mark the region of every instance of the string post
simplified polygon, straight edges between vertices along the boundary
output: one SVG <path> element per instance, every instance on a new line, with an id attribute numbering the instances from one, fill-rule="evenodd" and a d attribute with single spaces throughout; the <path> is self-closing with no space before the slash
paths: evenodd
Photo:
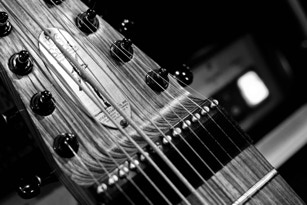
<path id="1" fill-rule="evenodd" d="M 53 146 L 54 151 L 61 157 L 64 158 L 71 158 L 75 156 L 75 153 L 77 153 L 79 146 L 78 140 L 76 135 L 71 133 L 63 133 L 59 135 L 54 139 Z"/>
<path id="2" fill-rule="evenodd" d="M 24 50 L 23 50 L 18 53 L 13 54 L 10 58 L 8 62 L 9 69 L 15 74 L 19 76 L 24 76 L 29 74 L 33 69 L 33 60 L 28 51 Z"/>
<path id="3" fill-rule="evenodd" d="M 88 35 L 93 33 L 97 31 L 99 27 L 99 20 L 98 20 L 96 11 L 92 9 L 88 9 L 88 10 L 82 13 L 78 14 L 75 20 L 75 22 L 78 28 L 83 32 Z"/>
<path id="4" fill-rule="evenodd" d="M 30 106 L 33 112 L 41 116 L 45 116 L 49 115 L 54 111 L 56 107 L 54 98 L 52 96 L 51 92 L 47 90 L 43 90 L 45 91 L 39 92 L 33 95 L 30 101 Z"/>
<path id="5" fill-rule="evenodd" d="M 5 36 L 9 35 L 12 30 L 12 26 L 8 19 L 9 19 L 8 14 L 6 12 L 2 11 L 0 13 L 0 38 Z"/>
<path id="6" fill-rule="evenodd" d="M 125 63 L 129 61 L 133 58 L 134 51 L 133 50 L 132 43 L 131 39 L 126 38 L 122 38 L 124 39 L 116 41 L 110 45 L 110 53 L 112 57 L 120 63 Z"/>
<path id="7" fill-rule="evenodd" d="M 134 21 L 128 19 L 124 19 L 120 24 L 119 29 L 118 29 L 120 33 L 124 35 L 127 38 L 131 38 L 133 29 L 134 29 L 135 23 Z"/>
<path id="8" fill-rule="evenodd" d="M 157 92 L 161 92 L 167 89 L 168 85 L 169 85 L 168 70 L 164 68 L 159 68 L 161 69 L 149 71 L 146 75 L 145 80 L 146 84 L 153 90 Z"/>
<path id="9" fill-rule="evenodd" d="M 184 64 L 182 66 L 177 69 L 174 73 L 174 76 L 179 84 L 183 87 L 185 87 L 189 85 L 193 82 L 193 74 L 190 69 L 188 65 Z"/>
<path id="10" fill-rule="evenodd" d="M 30 199 L 35 197 L 39 195 L 40 194 L 41 178 L 38 176 L 31 176 L 29 177 L 21 178 L 19 181 L 19 182 L 17 190 L 18 195 L 24 199 Z"/>

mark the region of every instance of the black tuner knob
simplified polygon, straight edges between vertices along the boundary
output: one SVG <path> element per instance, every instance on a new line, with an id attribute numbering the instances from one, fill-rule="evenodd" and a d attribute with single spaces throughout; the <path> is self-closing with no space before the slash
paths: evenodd
<path id="1" fill-rule="evenodd" d="M 20 178 L 18 182 L 17 183 L 17 193 L 21 198 L 26 199 L 30 199 L 35 197 L 39 195 L 42 186 L 58 181 L 58 179 L 55 174 L 55 171 L 53 171 L 49 173 L 48 172 L 47 176 L 43 176 L 41 177 L 36 175 L 28 176 Z"/>
<path id="2" fill-rule="evenodd" d="M 181 68 L 177 69 L 174 73 L 175 78 L 176 78 L 178 83 L 183 87 L 185 87 L 189 85 L 193 82 L 193 74 L 190 69 L 186 64 L 183 64 Z"/>
<path id="3" fill-rule="evenodd" d="M 151 71 L 147 73 L 146 78 L 145 76 L 145 81 L 148 86 L 155 91 L 160 92 L 164 91 L 168 86 L 169 84 L 168 72 L 167 69 L 163 68 L 159 68 L 161 69 Z"/>
<path id="4" fill-rule="evenodd" d="M 96 16 L 96 11 L 92 9 L 88 9 L 86 12 L 78 14 L 76 18 L 76 24 L 78 28 L 86 34 L 90 34 L 96 32 L 99 26 L 99 21 L 97 17 Z"/>
<path id="5" fill-rule="evenodd" d="M 44 0 L 47 5 L 50 6 L 55 6 L 60 4 L 66 0 Z"/>
<path id="6" fill-rule="evenodd" d="M 135 24 L 134 21 L 128 19 L 124 19 L 121 23 L 118 30 L 119 30 L 119 32 L 125 36 L 127 38 L 131 38 L 132 36 L 132 35 L 134 28 Z"/>
<path id="7" fill-rule="evenodd" d="M 24 50 L 21 51 L 11 56 L 9 60 L 9 67 L 11 71 L 17 75 L 24 76 L 28 74 L 32 71 L 33 65 L 33 60 L 28 51 Z"/>
<path id="8" fill-rule="evenodd" d="M 40 193 L 41 181 L 40 177 L 36 176 L 33 176 L 29 177 L 21 178 L 18 183 L 17 192 L 19 196 L 25 199 L 30 199 L 35 197 L 39 195 Z"/>
<path id="9" fill-rule="evenodd" d="M 49 91 L 45 90 L 45 91 L 40 92 L 33 95 L 30 102 L 30 106 L 33 112 L 39 115 L 44 116 L 50 115 L 55 109 L 55 102 L 53 98 L 51 93 Z"/>
<path id="10" fill-rule="evenodd" d="M 75 135 L 71 133 L 63 133 L 55 137 L 53 144 L 53 148 L 58 155 L 63 158 L 71 158 L 75 156 L 75 153 L 77 153 L 79 146 L 79 144 L 76 135 Z"/>
<path id="11" fill-rule="evenodd" d="M 110 52 L 112 57 L 118 61 L 121 62 L 126 62 L 130 61 L 133 57 L 133 53 L 134 53 L 132 45 L 132 41 L 130 39 L 124 38 L 121 40 L 119 40 L 112 44 L 110 48 Z"/>
<path id="12" fill-rule="evenodd" d="M 8 20 L 8 14 L 5 12 L 0 12 L 0 37 L 2 37 L 6 36 L 10 33 L 12 29 L 12 25 L 11 24 Z"/>

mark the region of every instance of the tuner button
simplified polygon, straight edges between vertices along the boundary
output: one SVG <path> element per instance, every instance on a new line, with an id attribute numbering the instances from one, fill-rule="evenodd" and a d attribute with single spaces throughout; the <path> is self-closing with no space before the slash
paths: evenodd
<path id="1" fill-rule="evenodd" d="M 148 86 L 152 89 L 157 92 L 161 92 L 165 90 L 168 86 L 169 84 L 168 71 L 164 68 L 160 68 L 159 70 L 155 70 L 148 72 L 145 78 L 145 81 Z"/>
<path id="2" fill-rule="evenodd" d="M 28 175 L 30 176 L 20 178 L 17 184 L 17 194 L 21 197 L 25 199 L 29 199 L 34 197 L 40 194 L 40 188 L 45 185 L 58 181 L 58 179 L 56 175 L 55 176 L 55 171 L 52 171 L 52 172 L 42 175 L 44 176 L 32 175 Z"/>
<path id="3" fill-rule="evenodd" d="M 58 5 L 65 1 L 66 0 L 43 0 L 45 1 L 47 5 L 52 6 Z"/>
<path id="4" fill-rule="evenodd" d="M 40 92 L 33 95 L 30 102 L 30 106 L 33 112 L 39 115 L 44 116 L 50 115 L 55 109 L 56 108 L 54 100 L 51 93 L 49 91 L 45 90 L 45 91 Z"/>
<path id="5" fill-rule="evenodd" d="M 121 23 L 119 27 L 119 32 L 125 36 L 127 38 L 131 38 L 133 30 L 134 30 L 134 25 L 135 25 L 134 21 L 132 21 L 128 19 L 124 19 Z"/>
<path id="6" fill-rule="evenodd" d="M 124 38 L 124 39 L 116 41 L 116 42 L 112 44 L 110 48 L 111 56 L 119 62 L 126 62 L 130 61 L 133 57 L 133 52 L 132 42 L 130 39 Z"/>
<path id="7" fill-rule="evenodd" d="M 11 71 L 17 75 L 24 76 L 28 74 L 32 71 L 33 65 L 33 61 L 28 51 L 24 50 L 21 51 L 11 56 L 9 60 L 9 67 Z"/>
<path id="8" fill-rule="evenodd" d="M 20 179 L 18 183 L 17 190 L 18 195 L 23 198 L 25 199 L 29 199 L 35 197 L 40 194 L 41 180 L 38 176 L 30 176 L 32 177 L 22 178 Z"/>
<path id="9" fill-rule="evenodd" d="M 12 29 L 12 25 L 11 24 L 8 20 L 8 14 L 5 12 L 0 12 L 0 37 L 2 37 L 6 36 L 10 33 Z"/>
<path id="10" fill-rule="evenodd" d="M 90 34 L 96 32 L 99 26 L 99 22 L 97 17 L 96 16 L 96 11 L 92 9 L 88 9 L 86 12 L 78 14 L 76 18 L 76 24 L 78 28 L 86 34 Z"/>
<path id="11" fill-rule="evenodd" d="M 76 135 L 75 135 L 71 133 L 63 133 L 59 135 L 54 139 L 53 146 L 54 151 L 61 157 L 64 158 L 71 158 L 75 156 L 75 153 L 77 153 L 79 146 L 79 144 Z"/>
<path id="12" fill-rule="evenodd" d="M 185 64 L 184 63 L 180 69 L 176 70 L 174 74 L 176 79 L 177 79 L 177 82 L 183 87 L 185 87 L 189 85 L 193 82 L 193 73 L 191 72 L 189 67 Z"/>

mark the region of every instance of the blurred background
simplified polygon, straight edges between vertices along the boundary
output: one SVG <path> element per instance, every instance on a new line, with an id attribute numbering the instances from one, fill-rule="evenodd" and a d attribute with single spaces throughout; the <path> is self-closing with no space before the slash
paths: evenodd
<path id="1" fill-rule="evenodd" d="M 286 180 L 303 199 L 307 202 L 304 186 L 307 182 L 306 169 L 304 165 L 307 155 L 307 109 L 306 105 L 307 96 L 306 92 L 307 38 L 307 22 L 305 14 L 307 10 L 307 2 L 300 0 L 274 0 L 268 1 L 250 0 L 220 1 L 178 2 L 174 4 L 156 1 L 139 2 L 91 1 L 83 1 L 92 7 L 108 22 L 116 29 L 121 30 L 125 27 L 129 29 L 124 34 L 137 46 L 172 74 L 184 72 L 191 75 L 188 89 L 195 94 L 216 98 L 220 103 L 239 123 L 250 136 L 255 144 L 264 155 L 277 169 Z M 35 199 L 26 201 L 14 199 L 16 195 L 14 191 L 15 182 L 18 177 L 27 174 L 40 174 L 45 175 L 51 171 L 18 113 L 1 81 L 0 83 L 0 127 L 1 133 L 0 156 L 0 178 L 1 182 L 0 199 L 0 204 L 48 204 L 45 200 L 50 195 L 59 195 L 75 203 L 66 191 L 56 182 L 43 188 L 41 195 Z"/>

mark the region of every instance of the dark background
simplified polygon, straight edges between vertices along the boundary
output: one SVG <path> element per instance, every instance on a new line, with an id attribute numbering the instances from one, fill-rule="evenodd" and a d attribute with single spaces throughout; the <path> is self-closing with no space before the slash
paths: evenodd
<path id="1" fill-rule="evenodd" d="M 282 103 L 272 110 L 262 121 L 257 124 L 248 132 L 255 142 L 285 119 L 299 107 L 306 102 L 306 59 L 307 51 L 302 45 L 305 37 L 297 21 L 293 12 L 290 8 L 287 0 L 276 0 L 266 1 L 252 0 L 222 1 L 218 0 L 212 1 L 178 1 L 174 3 L 163 1 L 147 1 L 135 2 L 125 1 L 121 2 L 115 1 L 97 1 L 94 7 L 101 16 L 114 27 L 118 29 L 122 20 L 127 18 L 136 23 L 130 30 L 129 36 L 136 45 L 162 66 L 172 72 L 184 63 L 191 65 L 196 64 L 199 58 L 194 55 L 199 50 L 205 47 L 209 47 L 208 56 L 243 35 L 248 34 L 253 36 L 266 57 L 274 72 L 274 63 L 270 56 L 270 50 L 277 50 L 285 55 L 291 66 L 293 73 L 291 81 L 283 84 L 283 78 L 276 77 L 285 92 L 285 97 Z M 29 135 L 27 129 L 19 118 L 18 114 L 14 114 L 16 110 L 11 111 L 12 118 L 11 122 L 2 126 L 1 139 L 2 137 L 0 156 L 1 161 L 0 178 L 2 182 L 0 196 L 4 196 L 13 191 L 16 179 L 22 175 L 34 173 L 46 173 L 50 171 L 40 152 Z M 306 147 L 279 169 L 280 172 L 297 192 L 304 196 L 304 184 L 306 184 L 306 171 L 301 164 L 306 160 Z M 83 1 L 90 5 L 94 5 L 93 1 Z"/>

